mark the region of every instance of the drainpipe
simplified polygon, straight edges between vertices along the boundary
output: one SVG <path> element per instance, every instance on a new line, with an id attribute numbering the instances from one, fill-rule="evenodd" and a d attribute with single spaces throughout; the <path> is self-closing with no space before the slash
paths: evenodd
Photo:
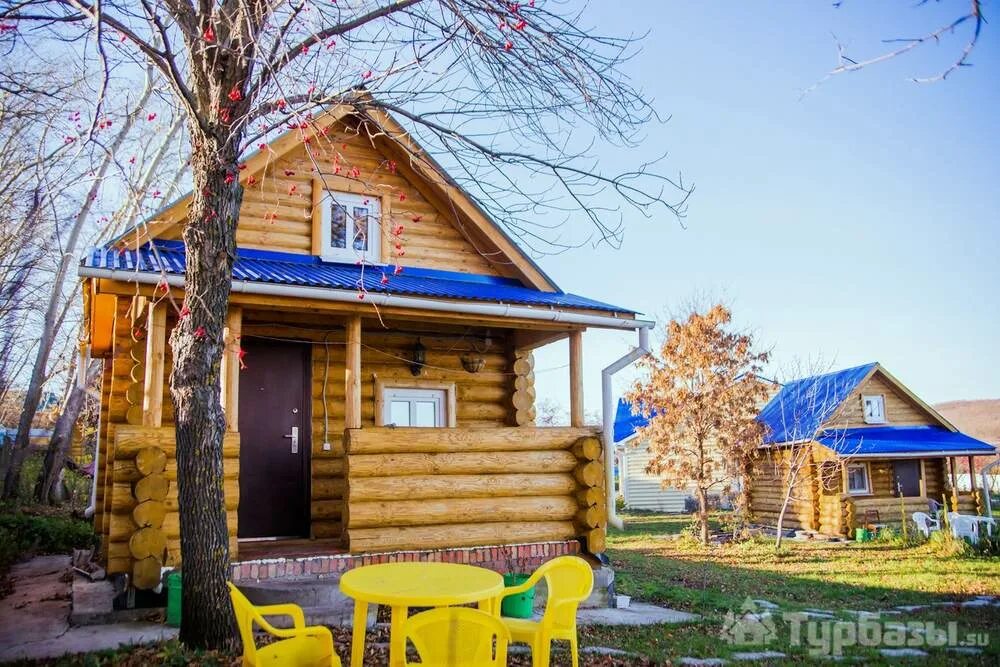
<path id="1" fill-rule="evenodd" d="M 990 471 L 999 466 L 1000 466 L 1000 459 L 985 466 L 981 471 L 981 480 L 982 484 L 981 488 L 984 496 L 984 517 L 993 517 L 991 497 Z"/>
<path id="2" fill-rule="evenodd" d="M 603 369 L 602 374 L 603 434 L 605 466 L 605 481 L 608 523 L 619 530 L 624 530 L 624 523 L 617 514 L 614 487 L 614 456 L 613 427 L 615 415 L 615 408 L 612 391 L 612 376 L 621 370 L 650 353 L 649 342 L 649 329 L 654 323 L 646 322 L 638 329 L 639 345 L 627 354 Z"/>

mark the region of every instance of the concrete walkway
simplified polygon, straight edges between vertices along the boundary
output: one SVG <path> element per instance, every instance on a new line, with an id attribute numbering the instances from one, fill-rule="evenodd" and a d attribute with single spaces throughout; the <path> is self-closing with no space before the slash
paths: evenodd
<path id="1" fill-rule="evenodd" d="M 69 620 L 72 609 L 72 587 L 73 577 L 68 556 L 42 556 L 14 566 L 10 572 L 14 590 L 10 595 L 0 601 L 0 662 L 27 659 L 53 658 L 68 654 L 113 649 L 123 645 L 152 643 L 176 636 L 176 629 L 153 623 L 120 623 L 109 625 L 71 626 Z"/>

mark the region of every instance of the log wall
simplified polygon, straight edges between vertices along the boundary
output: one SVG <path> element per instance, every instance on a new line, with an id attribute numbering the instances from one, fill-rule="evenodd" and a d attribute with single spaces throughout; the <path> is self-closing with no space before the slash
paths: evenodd
<path id="1" fill-rule="evenodd" d="M 159 582 L 159 566 L 175 566 L 181 564 L 180 533 L 176 480 L 175 435 L 173 428 L 120 425 L 115 430 L 111 474 L 107 566 L 108 573 L 131 572 L 136 587 L 149 588 Z M 237 556 L 236 532 L 239 497 L 239 433 L 227 432 L 223 442 L 224 486 L 231 559 Z"/>
<path id="2" fill-rule="evenodd" d="M 878 370 L 869 380 L 859 386 L 842 403 L 826 423 L 824 428 L 864 427 L 865 423 L 863 414 L 862 395 L 884 395 L 886 425 L 939 425 L 937 419 L 915 401 L 892 385 Z"/>
<path id="3" fill-rule="evenodd" d="M 767 525 L 776 525 L 787 488 L 786 480 L 789 476 L 790 449 L 775 449 L 769 451 L 755 462 L 750 497 L 750 508 L 755 521 Z M 818 529 L 818 482 L 814 464 L 806 463 L 798 473 L 782 522 L 784 528 L 797 529 Z"/>
<path id="4" fill-rule="evenodd" d="M 325 137 L 318 136 L 310 142 L 311 156 L 303 145 L 275 160 L 250 185 L 244 177 L 244 195 L 236 237 L 237 245 L 241 247 L 311 255 L 315 230 L 313 208 L 314 194 L 319 195 L 324 182 L 333 189 L 370 194 L 382 201 L 383 219 L 381 228 L 383 253 L 382 262 L 481 274 L 513 276 L 508 260 L 490 261 L 496 252 L 474 234 L 471 227 L 448 202 L 434 201 L 426 186 L 407 166 L 403 160 L 389 154 L 381 139 L 375 141 L 338 122 Z M 180 238 L 182 227 L 178 226 L 164 234 L 165 238 Z M 402 231 L 398 236 L 392 232 L 401 225 Z M 398 240 L 402 253 L 394 248 Z"/>
<path id="5" fill-rule="evenodd" d="M 345 434 L 346 471 L 345 539 L 351 553 L 407 549 L 493 545 L 584 538 L 589 552 L 603 552 L 606 523 L 600 441 L 590 429 L 566 428 L 459 428 L 449 429 L 391 428 L 348 429 Z"/>

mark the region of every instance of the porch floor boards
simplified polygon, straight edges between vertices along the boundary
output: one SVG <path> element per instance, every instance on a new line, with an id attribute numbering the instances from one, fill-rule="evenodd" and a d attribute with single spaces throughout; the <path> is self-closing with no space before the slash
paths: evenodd
<path id="1" fill-rule="evenodd" d="M 304 539 L 287 539 L 239 542 L 237 562 L 241 562 L 275 558 L 297 558 L 313 556 L 346 554 L 347 550 L 342 547 L 340 539 Z"/>

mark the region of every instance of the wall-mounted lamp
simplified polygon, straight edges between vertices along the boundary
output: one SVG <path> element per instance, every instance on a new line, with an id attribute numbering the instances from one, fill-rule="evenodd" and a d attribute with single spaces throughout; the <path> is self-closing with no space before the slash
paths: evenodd
<path id="1" fill-rule="evenodd" d="M 411 374 L 414 376 L 420 376 L 426 363 L 426 349 L 422 344 L 418 338 L 412 352 L 412 362 L 410 365 Z"/>
<path id="2" fill-rule="evenodd" d="M 468 372 L 474 374 L 479 372 L 485 367 L 485 358 L 470 353 L 466 353 L 460 357 L 463 368 Z"/>

